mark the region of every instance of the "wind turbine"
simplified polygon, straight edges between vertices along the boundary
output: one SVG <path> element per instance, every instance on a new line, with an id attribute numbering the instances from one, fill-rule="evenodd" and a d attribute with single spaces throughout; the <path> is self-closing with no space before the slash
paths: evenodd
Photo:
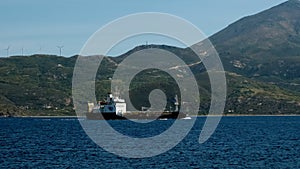
<path id="1" fill-rule="evenodd" d="M 62 48 L 65 46 L 58 46 L 56 47 L 59 48 L 59 51 L 61 57 Z"/>
<path id="2" fill-rule="evenodd" d="M 6 50 L 7 52 L 7 58 L 9 56 L 9 52 L 10 46 L 9 46 L 3 50 Z"/>

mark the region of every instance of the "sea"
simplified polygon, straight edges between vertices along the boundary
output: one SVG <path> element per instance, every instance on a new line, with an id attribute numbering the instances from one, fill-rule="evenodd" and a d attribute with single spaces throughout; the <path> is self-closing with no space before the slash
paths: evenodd
<path id="1" fill-rule="evenodd" d="M 215 132 L 206 142 L 199 144 L 199 134 L 206 118 L 204 117 L 196 117 L 196 123 L 188 134 L 178 145 L 166 152 L 152 157 L 142 158 L 132 158 L 122 157 L 108 152 L 93 142 L 81 127 L 80 121 L 76 118 L 0 118 L 0 168 L 99 168 L 207 168 L 300 168 L 300 116 L 227 116 L 222 118 Z M 119 131 L 127 135 L 135 137 L 141 136 L 146 137 L 152 136 L 164 131 L 173 124 L 174 120 L 158 120 L 154 121 L 149 124 L 134 124 L 130 121 L 119 121 L 109 121 L 109 124 Z"/>

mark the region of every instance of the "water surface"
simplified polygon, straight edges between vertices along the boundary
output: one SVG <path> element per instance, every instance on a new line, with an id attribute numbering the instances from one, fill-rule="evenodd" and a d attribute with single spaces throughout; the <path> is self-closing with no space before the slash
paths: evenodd
<path id="1" fill-rule="evenodd" d="M 249 117 L 223 117 L 216 131 L 208 141 L 203 144 L 198 144 L 198 138 L 205 119 L 204 117 L 198 117 L 195 125 L 191 131 L 181 143 L 171 150 L 155 157 L 140 159 L 132 159 L 120 157 L 107 152 L 95 144 L 85 133 L 76 118 L 0 118 L 0 168 L 201 168 L 205 167 L 214 168 L 300 168 L 300 116 L 251 116 Z M 174 122 L 171 120 L 151 122 L 151 124 L 138 126 L 127 121 L 112 121 L 110 122 L 113 127 L 124 134 L 139 137 L 147 137 L 162 132 Z"/>

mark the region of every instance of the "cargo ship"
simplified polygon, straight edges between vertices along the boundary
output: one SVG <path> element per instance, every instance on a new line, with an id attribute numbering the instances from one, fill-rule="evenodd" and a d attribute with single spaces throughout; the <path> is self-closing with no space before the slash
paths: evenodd
<path id="1" fill-rule="evenodd" d="M 88 103 L 88 111 L 86 114 L 86 118 L 89 120 L 118 120 L 135 119 L 148 120 L 163 119 L 167 119 L 186 118 L 188 114 L 179 112 L 179 104 L 176 99 L 172 102 L 174 107 L 175 107 L 174 110 L 162 111 L 150 111 L 152 110 L 137 111 L 131 112 L 133 111 L 126 111 L 126 104 L 125 100 L 118 97 L 114 97 L 111 93 L 108 93 L 106 100 L 98 102 L 96 106 L 92 103 Z"/>

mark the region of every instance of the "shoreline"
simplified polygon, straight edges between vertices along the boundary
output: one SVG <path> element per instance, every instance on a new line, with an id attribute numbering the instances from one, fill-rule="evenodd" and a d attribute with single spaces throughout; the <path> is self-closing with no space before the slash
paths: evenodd
<path id="1" fill-rule="evenodd" d="M 249 117 L 253 116 L 262 117 L 267 116 L 265 117 L 270 116 L 300 116 L 300 114 L 224 114 L 222 115 L 191 115 L 191 117 L 206 117 L 208 116 L 213 117 L 217 117 L 221 116 L 222 117 L 246 117 L 250 116 Z"/>
<path id="2" fill-rule="evenodd" d="M 82 117 L 74 116 L 15 116 L 12 118 L 80 118 Z"/>
<path id="3" fill-rule="evenodd" d="M 256 116 L 258 117 L 279 116 L 300 116 L 300 114 L 228 114 L 224 115 L 190 115 L 190 117 L 209 117 L 207 116 L 214 117 L 246 117 Z M 85 118 L 85 116 L 14 116 L 13 118 Z M 10 118 L 12 117 L 0 117 L 1 118 Z"/>

